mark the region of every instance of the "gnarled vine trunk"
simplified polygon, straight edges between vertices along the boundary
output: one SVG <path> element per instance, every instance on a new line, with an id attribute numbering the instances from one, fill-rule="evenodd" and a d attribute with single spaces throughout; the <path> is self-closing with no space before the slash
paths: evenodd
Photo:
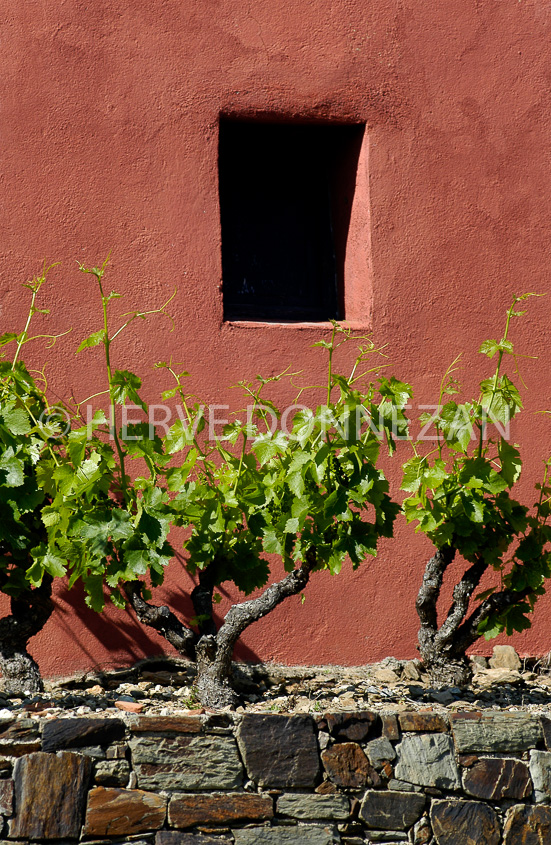
<path id="1" fill-rule="evenodd" d="M 453 599 L 445 621 L 438 627 L 437 605 L 445 572 L 455 557 L 456 549 L 452 544 L 437 550 L 426 566 L 422 584 L 416 600 L 416 608 L 421 624 L 418 636 L 420 653 L 424 665 L 434 683 L 452 686 L 467 686 L 472 680 L 472 668 L 466 652 L 480 637 L 478 630 L 479 624 L 493 613 L 502 611 L 512 604 L 521 600 L 530 593 L 530 589 L 520 592 L 514 592 L 508 589 L 494 593 L 487 598 L 467 616 L 471 598 L 488 566 L 482 558 L 476 559 L 465 572 L 453 591 Z"/>
<path id="2" fill-rule="evenodd" d="M 142 586 L 138 581 L 126 585 L 126 593 L 140 621 L 154 628 L 176 647 L 180 653 L 196 662 L 196 685 L 198 698 L 203 705 L 217 708 L 237 705 L 240 699 L 231 684 L 232 656 L 236 643 L 246 628 L 269 613 L 287 597 L 300 593 L 306 586 L 316 562 L 315 552 L 311 551 L 300 567 L 287 574 L 282 580 L 270 586 L 258 597 L 232 606 L 228 612 L 221 627 L 217 631 L 212 614 L 212 597 L 215 580 L 208 568 L 200 573 L 199 583 L 192 593 L 195 612 L 199 618 L 199 634 L 184 626 L 168 607 L 157 607 L 146 602 L 141 595 Z"/>
<path id="3" fill-rule="evenodd" d="M 196 649 L 197 657 L 197 682 L 198 696 L 203 704 L 214 707 L 227 706 L 235 706 L 238 702 L 238 696 L 230 685 L 231 671 L 231 664 L 234 648 L 240 636 L 246 628 L 269 613 L 287 597 L 300 593 L 308 582 L 312 569 L 315 564 L 315 554 L 311 553 L 300 567 L 288 574 L 280 581 L 270 586 L 257 598 L 232 606 L 228 612 L 221 627 L 215 635 L 205 635 L 200 639 Z"/>
<path id="4" fill-rule="evenodd" d="M 426 566 L 422 584 L 416 600 L 416 608 L 421 624 L 418 636 L 420 653 L 424 665 L 433 683 L 455 686 L 463 686 L 468 684 L 472 678 L 472 671 L 465 654 L 457 653 L 454 635 L 463 617 L 461 613 L 466 598 L 467 606 L 473 586 L 467 598 L 468 590 L 460 588 L 467 586 L 462 582 L 454 589 L 454 602 L 443 625 L 439 629 L 437 617 L 437 606 L 445 571 L 454 559 L 456 550 L 453 546 L 446 546 L 437 550 Z"/>
<path id="5" fill-rule="evenodd" d="M 218 708 L 230 706 L 235 707 L 239 702 L 239 697 L 231 684 L 231 659 L 233 647 L 228 660 L 227 648 L 220 648 L 216 636 L 206 635 L 199 640 L 196 649 L 196 685 L 197 695 L 202 705 Z"/>
<path id="6" fill-rule="evenodd" d="M 472 680 L 472 671 L 468 657 L 463 657 L 455 658 L 439 652 L 438 648 L 431 643 L 421 646 L 421 637 L 419 637 L 420 647 L 420 651 L 424 666 L 428 672 L 431 682 L 439 686 L 460 687 L 468 686 Z"/>
<path id="7" fill-rule="evenodd" d="M 21 594 L 18 598 L 11 598 L 11 614 L 0 619 L 0 666 L 4 689 L 8 692 L 22 695 L 35 694 L 44 690 L 39 667 L 27 650 L 28 641 L 42 629 L 52 614 L 54 607 L 51 597 L 53 580 L 50 575 L 45 575 L 40 586 Z"/>

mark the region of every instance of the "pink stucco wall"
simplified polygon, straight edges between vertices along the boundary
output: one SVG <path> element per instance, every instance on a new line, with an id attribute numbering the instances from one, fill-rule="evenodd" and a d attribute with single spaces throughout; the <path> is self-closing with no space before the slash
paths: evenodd
<path id="1" fill-rule="evenodd" d="M 177 329 L 169 335 L 162 324 L 130 333 L 119 348 L 117 364 L 146 373 L 148 398 L 156 396 L 156 375 L 149 365 L 170 353 L 196 376 L 194 384 L 207 401 L 227 402 L 227 386 L 256 372 L 273 373 L 290 363 L 319 372 L 320 354 L 309 347 L 324 331 L 318 327 L 229 325 L 222 322 L 220 235 L 217 183 L 217 130 L 219 114 L 365 122 L 367 130 L 360 160 L 346 267 L 347 314 L 357 325 L 373 328 L 377 342 L 386 343 L 397 373 L 416 382 L 419 402 L 432 402 L 442 371 L 459 351 L 467 350 L 462 377 L 472 387 L 482 360 L 473 354 L 482 339 L 497 334 L 512 292 L 548 291 L 551 123 L 551 5 L 544 0 L 414 2 L 410 0 L 316 0 L 302 4 L 285 0 L 158 0 L 66 0 L 54 4 L 29 0 L 2 11 L 0 74 L 0 286 L 3 330 L 12 329 L 24 312 L 19 283 L 38 269 L 43 258 L 61 261 L 47 292 L 51 328 L 74 330 L 48 353 L 50 380 L 60 395 L 82 398 L 102 388 L 100 360 L 93 352 L 66 367 L 63 362 L 84 336 L 99 325 L 91 279 L 78 273 L 77 260 L 93 265 L 112 250 L 111 285 L 127 295 L 123 306 L 158 304 L 178 287 L 172 309 Z M 294 598 L 246 634 L 240 656 L 294 662 L 363 663 L 389 655 L 414 656 L 417 624 L 413 601 L 430 546 L 400 526 L 395 542 L 384 544 L 378 559 L 336 580 L 324 574 L 312 580 L 304 606 Z M 100 663 L 116 663 L 160 650 L 160 642 L 137 628 L 130 616 L 112 611 L 105 621 L 84 610 L 76 593 L 59 597 L 60 612 L 31 645 L 46 674 L 59 674 Z M 550 444 L 548 419 L 532 412 L 551 406 L 551 354 L 547 340 L 550 299 L 537 299 L 515 329 L 518 349 L 541 358 L 521 362 L 528 393 L 526 414 L 514 433 L 524 440 L 526 496 Z M 522 652 L 541 653 L 551 649 L 550 604 L 542 599 L 531 632 L 513 641 Z M 190 578 L 174 563 L 164 591 L 182 608 Z M 27 356 L 30 365 L 39 363 L 38 348 Z"/>

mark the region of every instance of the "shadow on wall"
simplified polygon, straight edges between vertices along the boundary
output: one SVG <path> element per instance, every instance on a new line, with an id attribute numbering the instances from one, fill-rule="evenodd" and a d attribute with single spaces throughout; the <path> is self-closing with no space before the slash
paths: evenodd
<path id="1" fill-rule="evenodd" d="M 99 613 L 86 606 L 83 587 L 78 584 L 69 590 L 65 584 L 57 592 L 54 616 L 60 633 L 60 649 L 64 641 L 71 642 L 71 651 L 78 651 L 86 657 L 86 663 L 91 667 L 98 667 L 98 650 L 94 643 L 100 643 L 105 651 L 113 655 L 115 664 L 129 665 L 145 657 L 177 654 L 176 650 L 164 639 L 138 621 L 130 608 L 119 610 L 113 607 L 109 608 L 110 600 L 106 592 L 107 613 Z M 188 591 L 171 586 L 163 589 L 162 600 L 153 596 L 153 603 L 168 605 L 183 622 L 193 617 L 194 611 Z M 234 660 L 253 663 L 260 662 L 257 653 L 239 641 L 234 652 Z M 75 628 L 76 618 L 90 635 L 84 639 Z M 223 617 L 215 613 L 214 618 L 218 628 L 222 623 Z M 230 597 L 223 588 L 217 588 L 225 599 Z"/>

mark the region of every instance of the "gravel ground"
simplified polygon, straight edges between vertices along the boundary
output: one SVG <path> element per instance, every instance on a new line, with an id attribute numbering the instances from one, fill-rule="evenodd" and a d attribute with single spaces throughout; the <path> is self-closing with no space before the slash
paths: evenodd
<path id="1" fill-rule="evenodd" d="M 304 667 L 235 664 L 234 671 L 236 685 L 243 701 L 237 712 L 318 713 L 329 711 L 367 709 L 380 711 L 425 710 L 444 712 L 456 710 L 517 709 L 546 713 L 551 709 L 551 667 L 548 660 L 536 659 L 519 660 L 510 646 L 509 652 L 493 658 L 491 667 L 485 658 L 473 658 L 475 674 L 472 686 L 468 688 L 450 687 L 436 688 L 432 686 L 419 661 L 404 661 L 388 658 L 378 664 L 355 667 L 326 666 Z M 96 672 L 45 682 L 45 692 L 37 696 L 22 698 L 0 692 L 0 718 L 15 714 L 25 719 L 30 713 L 52 718 L 64 715 L 88 716 L 92 714 L 115 715 L 123 711 L 155 715 L 180 715 L 192 712 L 203 712 L 195 694 L 193 666 L 184 662 L 160 657 L 141 661 L 134 666 L 106 673 Z"/>

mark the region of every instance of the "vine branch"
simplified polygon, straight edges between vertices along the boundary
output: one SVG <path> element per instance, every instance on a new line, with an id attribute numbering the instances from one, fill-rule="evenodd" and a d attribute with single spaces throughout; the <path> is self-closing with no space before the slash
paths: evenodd
<path id="1" fill-rule="evenodd" d="M 162 635 L 178 652 L 186 656 L 191 660 L 195 660 L 195 649 L 197 638 L 196 634 L 189 628 L 183 624 L 167 606 L 157 606 L 149 603 L 143 599 L 142 594 L 143 583 L 138 581 L 134 581 L 124 584 L 124 591 L 140 622 L 152 628 Z"/>

